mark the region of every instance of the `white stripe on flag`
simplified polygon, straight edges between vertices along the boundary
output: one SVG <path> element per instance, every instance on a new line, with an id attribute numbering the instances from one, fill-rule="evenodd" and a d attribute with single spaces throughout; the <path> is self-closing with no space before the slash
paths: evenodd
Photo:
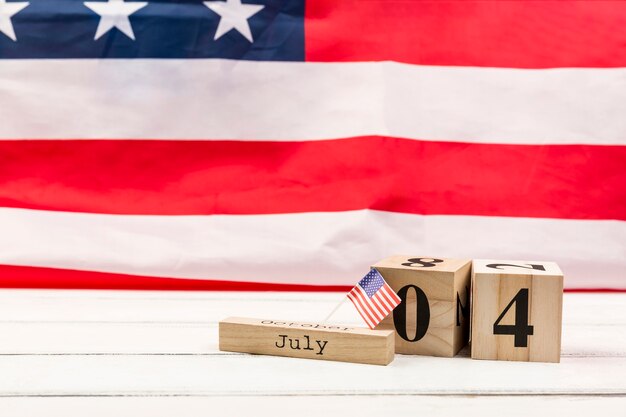
<path id="1" fill-rule="evenodd" d="M 390 312 L 394 307 L 392 302 L 387 292 L 388 285 L 386 283 L 381 288 L 379 292 L 379 296 L 382 301 L 384 301 L 384 302 Z"/>
<path id="2" fill-rule="evenodd" d="M 389 308 L 384 305 L 381 301 L 380 296 L 377 292 L 371 297 L 369 298 L 373 304 L 375 304 L 378 310 L 381 314 L 383 319 L 387 316 L 389 309 Z"/>
<path id="3" fill-rule="evenodd" d="M 570 288 L 626 288 L 623 275 L 626 268 L 623 244 L 626 240 L 626 222 L 608 221 L 540 219 L 468 216 L 426 216 L 365 210 L 341 212 L 263 215 L 160 216 L 138 215 L 114 215 L 54 212 L 8 208 L 0 208 L 0 264 L 49 267 L 153 276 L 261 282 L 351 285 L 364 269 L 390 254 L 439 254 L 446 257 L 546 260 L 558 262 L 565 274 L 565 287 Z"/>
<path id="4" fill-rule="evenodd" d="M 387 299 L 385 299 L 384 294 L 384 284 L 379 291 L 375 296 L 378 302 L 382 305 L 384 309 L 387 313 L 393 309 L 393 308 L 389 303 Z"/>
<path id="5" fill-rule="evenodd" d="M 351 291 L 348 295 L 348 296 L 353 303 L 355 307 L 359 312 L 359 313 L 366 323 L 370 328 L 374 328 L 376 324 L 372 322 L 372 321 L 364 310 L 363 307 L 357 297 L 355 296 L 353 291 Z"/>
<path id="6" fill-rule="evenodd" d="M 430 67 L 387 62 L 346 63 L 309 63 L 214 60 L 93 59 L 29 60 L 2 61 L 2 79 L 13 81 L 0 84 L 0 107 L 3 119 L 11 123 L 0 123 L 0 138 L 13 139 L 214 139 L 298 141 L 373 135 L 445 141 L 534 144 L 626 144 L 626 68 L 576 68 L 539 70 L 463 67 Z M 71 86 L 71 91 L 59 89 L 59 85 Z"/>
<path id="7" fill-rule="evenodd" d="M 386 283 L 385 282 L 384 291 L 385 297 L 387 298 L 394 308 L 401 302 L 400 298 L 390 286 Z"/>
<path id="8" fill-rule="evenodd" d="M 379 320 L 381 321 L 388 315 L 389 311 L 388 309 L 383 306 L 380 302 L 379 294 L 374 294 L 372 297 L 368 297 L 368 300 L 372 306 L 373 309 L 374 307 L 379 314 Z"/>

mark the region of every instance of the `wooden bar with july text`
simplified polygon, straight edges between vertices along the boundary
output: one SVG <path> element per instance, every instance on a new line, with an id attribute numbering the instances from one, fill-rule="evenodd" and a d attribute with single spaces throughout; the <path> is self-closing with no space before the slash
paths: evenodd
<path id="1" fill-rule="evenodd" d="M 371 364 L 386 365 L 393 361 L 395 349 L 394 330 L 370 330 L 366 328 L 351 327 L 328 324 L 270 320 L 248 318 L 230 317 L 219 322 L 219 350 L 226 351 L 325 360 Z"/>

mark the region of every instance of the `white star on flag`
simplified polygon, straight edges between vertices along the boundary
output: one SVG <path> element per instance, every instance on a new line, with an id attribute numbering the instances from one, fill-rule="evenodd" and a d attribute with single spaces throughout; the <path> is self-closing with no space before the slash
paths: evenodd
<path id="1" fill-rule="evenodd" d="M 84 2 L 84 5 L 99 15 L 100 19 L 94 39 L 97 40 L 113 28 L 117 28 L 119 30 L 131 39 L 135 40 L 134 33 L 129 18 L 129 16 L 147 5 L 149 2 L 124 2 L 124 0 L 109 0 L 106 2 Z"/>
<path id="2" fill-rule="evenodd" d="M 0 0 L 0 31 L 14 41 L 18 41 L 17 40 L 11 20 L 11 17 L 16 14 L 29 5 L 29 2 L 18 2 L 6 3 L 6 0 Z"/>
<path id="3" fill-rule="evenodd" d="M 242 4 L 240 0 L 228 0 L 224 1 L 205 1 L 204 3 L 207 7 L 220 16 L 220 20 L 213 40 L 216 40 L 234 28 L 252 44 L 253 39 L 249 24 L 248 19 L 263 9 L 266 6 L 255 4 Z"/>

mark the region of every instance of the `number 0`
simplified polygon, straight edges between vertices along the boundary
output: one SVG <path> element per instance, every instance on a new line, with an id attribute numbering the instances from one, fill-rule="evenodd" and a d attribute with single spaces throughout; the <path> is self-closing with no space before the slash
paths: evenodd
<path id="1" fill-rule="evenodd" d="M 493 326 L 493 334 L 498 335 L 514 335 L 514 347 L 528 347 L 528 336 L 533 335 L 533 326 L 528 324 L 529 309 L 529 289 L 525 288 L 520 290 L 507 306 L 497 319 Z M 515 325 L 501 325 L 499 324 L 513 304 L 515 304 Z"/>
<path id="2" fill-rule="evenodd" d="M 407 285 L 400 289 L 397 294 L 401 298 L 402 302 L 393 310 L 393 315 L 394 325 L 399 336 L 403 339 L 410 342 L 415 342 L 424 337 L 428 329 L 430 320 L 430 310 L 428 300 L 422 289 L 414 285 Z M 417 312 L 416 333 L 415 335 L 411 340 L 408 336 L 406 320 L 407 293 L 410 288 L 414 289 L 416 296 L 416 306 Z"/>

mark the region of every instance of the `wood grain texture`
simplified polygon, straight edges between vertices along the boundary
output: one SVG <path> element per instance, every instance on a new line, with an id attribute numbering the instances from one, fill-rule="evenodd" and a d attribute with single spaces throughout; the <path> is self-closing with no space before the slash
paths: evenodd
<path id="1" fill-rule="evenodd" d="M 585 416 L 599 412 L 604 416 L 623 416 L 626 402 L 626 294 L 564 294 L 563 302 L 562 363 L 483 361 L 470 360 L 467 348 L 453 358 L 400 355 L 387 367 L 325 361 L 307 361 L 218 351 L 218 321 L 225 316 L 241 314 L 269 317 L 291 317 L 300 321 L 321 321 L 344 295 L 337 293 L 164 292 L 0 290 L 0 415 L 14 417 L 44 415 L 68 417 L 90 415 L 168 416 L 182 411 L 191 417 L 228 409 L 234 414 L 276 415 L 278 411 L 302 415 L 337 415 L 358 409 L 362 416 L 392 414 L 446 416 L 462 411 L 469 416 L 502 416 L 552 415 Z M 363 324 L 353 307 L 345 302 L 333 318 L 338 323 L 354 326 Z"/>
<path id="2" fill-rule="evenodd" d="M 593 415 L 601 409 L 603 417 L 623 416 L 623 411 L 626 406 L 626 397 L 617 396 L 541 395 L 507 396 L 488 396 L 384 395 L 372 396 L 363 395 L 327 396 L 294 395 L 286 396 L 261 396 L 257 395 L 194 397 L 177 396 L 163 397 L 90 397 L 0 398 L 0 414 L 4 416 L 25 417 L 57 415 L 64 417 L 92 417 L 133 416 L 170 417 L 182 414 L 187 417 L 205 417 L 219 414 L 237 416 L 275 416 L 279 413 L 304 417 L 337 416 L 351 416 L 357 409 L 359 417 L 377 417 L 390 415 L 409 416 L 450 417 L 458 414 L 458 410 L 463 410 L 463 417 L 519 417 L 561 415 L 572 417 Z"/>
<path id="3" fill-rule="evenodd" d="M 544 362 L 559 362 L 561 349 L 562 305 L 563 291 L 563 275 L 557 264 L 549 262 L 531 261 L 474 260 L 472 276 L 472 338 L 471 357 L 475 359 Z M 508 325 L 513 332 L 513 326 L 524 325 L 530 333 L 519 340 L 511 334 L 496 334 L 496 324 L 501 327 Z M 517 313 L 528 315 L 527 319 L 518 323 Z"/>
<path id="4" fill-rule="evenodd" d="M 396 308 L 395 312 L 384 319 L 376 328 L 396 330 L 396 352 L 405 354 L 428 355 L 446 357 L 452 357 L 468 342 L 469 328 L 469 318 L 466 312 L 465 316 L 457 301 L 458 296 L 466 307 L 470 281 L 471 260 L 397 255 L 385 259 L 373 265 L 381 274 L 393 289 L 402 296 L 401 290 L 407 286 L 415 286 L 424 293 L 428 307 L 426 311 L 419 304 L 417 289 L 413 288 L 407 290 L 402 305 Z M 396 327 L 397 324 L 406 328 L 405 332 L 400 333 Z M 425 311 L 430 317 L 424 318 Z"/>
<path id="5" fill-rule="evenodd" d="M 330 324 L 313 323 L 233 317 L 219 321 L 219 347 L 221 351 L 249 353 L 311 359 L 382 365 L 387 365 L 393 361 L 395 352 L 394 332 L 389 330 L 372 330 L 364 328 L 341 326 Z"/>
<path id="6" fill-rule="evenodd" d="M 478 361 L 466 357 L 444 358 L 398 355 L 389 366 L 368 366 L 361 364 L 327 361 L 305 360 L 272 356 L 240 354 L 211 355 L 32 355 L 0 356 L 0 367 L 3 373 L 0 379 L 0 392 L 5 396 L 229 396 L 258 395 L 278 396 L 297 395 L 502 395 L 626 395 L 626 357 L 572 357 L 563 359 L 561 364 L 532 362 Z"/>

